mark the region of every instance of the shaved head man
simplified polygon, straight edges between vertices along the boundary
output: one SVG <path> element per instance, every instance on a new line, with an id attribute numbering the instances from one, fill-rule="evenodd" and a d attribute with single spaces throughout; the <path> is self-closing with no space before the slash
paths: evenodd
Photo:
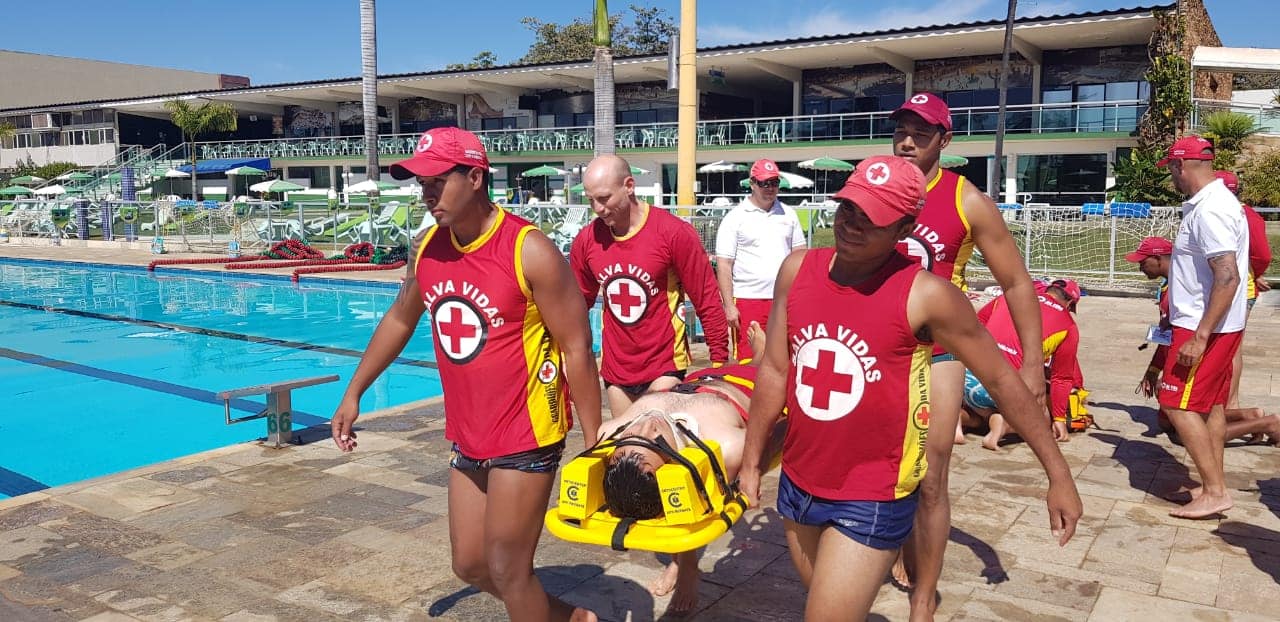
<path id="1" fill-rule="evenodd" d="M 586 168 L 583 185 L 591 207 L 598 218 L 579 232 L 570 249 L 570 261 L 581 293 L 589 305 L 603 297 L 603 320 L 601 372 L 611 413 L 619 414 L 647 390 L 665 390 L 681 382 L 690 363 L 689 332 L 683 309 L 683 297 L 687 293 L 704 325 L 712 363 L 723 363 L 729 359 L 728 329 L 713 270 L 697 233 L 690 224 L 637 198 L 629 164 L 620 157 L 609 155 L 596 158 Z"/>
<path id="2" fill-rule="evenodd" d="M 1226 430 L 1225 408 L 1228 402 L 1233 361 L 1240 344 L 1247 313 L 1245 278 L 1248 273 L 1248 235 L 1245 214 L 1238 200 L 1213 172 L 1214 146 L 1199 136 L 1189 135 L 1175 141 L 1158 166 L 1167 167 L 1175 187 L 1189 198 L 1182 204 L 1182 219 L 1172 252 L 1169 289 L 1173 338 L 1157 394 L 1161 407 L 1175 427 L 1203 481 L 1202 493 L 1189 503 L 1171 512 L 1174 517 L 1199 519 L 1212 516 L 1232 508 L 1232 500 L 1225 486 L 1223 447 Z"/>

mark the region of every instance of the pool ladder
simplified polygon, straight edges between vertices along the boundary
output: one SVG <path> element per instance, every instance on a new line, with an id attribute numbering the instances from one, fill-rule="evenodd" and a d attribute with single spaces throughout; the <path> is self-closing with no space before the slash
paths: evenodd
<path id="1" fill-rule="evenodd" d="M 339 375 L 327 375 L 258 385 L 220 392 L 216 396 L 224 401 L 226 425 L 264 418 L 268 421 L 266 442 L 277 448 L 292 443 L 291 391 L 294 389 L 337 381 Z M 255 414 L 232 419 L 230 399 L 259 394 L 267 394 L 266 408 Z"/>

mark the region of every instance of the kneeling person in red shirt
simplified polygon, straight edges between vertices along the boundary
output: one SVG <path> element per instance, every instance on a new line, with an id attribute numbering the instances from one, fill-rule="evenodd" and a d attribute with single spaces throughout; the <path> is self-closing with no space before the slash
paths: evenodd
<path id="1" fill-rule="evenodd" d="M 1058 280 L 1044 288 L 1038 297 L 1040 306 L 1043 335 L 1042 350 L 1049 374 L 1049 407 L 1055 439 L 1061 442 L 1068 440 L 1068 420 L 1071 391 L 1077 383 L 1079 332 L 1071 312 L 1080 297 L 1080 287 L 1072 280 Z M 985 387 L 970 370 L 966 370 L 963 421 L 966 427 L 979 427 L 984 419 L 990 428 L 983 442 L 983 448 L 994 450 L 1008 429 L 999 408 Z M 1002 295 L 978 311 L 977 318 L 989 331 L 1007 360 L 1016 369 L 1021 368 L 1022 358 L 1018 336 L 1006 301 Z"/>

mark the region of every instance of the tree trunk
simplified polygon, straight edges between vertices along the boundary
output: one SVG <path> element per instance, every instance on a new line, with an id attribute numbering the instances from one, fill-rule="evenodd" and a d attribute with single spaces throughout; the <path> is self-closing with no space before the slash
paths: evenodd
<path id="1" fill-rule="evenodd" d="M 360 37 L 362 76 L 362 107 L 366 161 L 366 178 L 377 181 L 379 178 L 378 126 L 377 103 L 377 61 L 375 0 L 360 0 Z"/>
<path id="2" fill-rule="evenodd" d="M 198 177 L 197 172 L 197 168 L 196 135 L 192 135 L 186 143 L 187 147 L 190 151 L 190 159 L 192 163 L 191 180 L 192 200 L 198 200 L 197 187 L 197 183 Z"/>
<path id="3" fill-rule="evenodd" d="M 615 153 L 615 97 L 613 55 L 611 47 L 596 46 L 594 52 L 594 154 L 597 156 Z"/>
<path id="4" fill-rule="evenodd" d="M 998 203 L 1001 199 L 1000 192 L 1002 183 L 1006 175 L 1003 148 L 1006 126 L 1007 89 L 1008 82 L 1009 66 L 1017 0 L 1009 0 L 1008 5 L 1002 53 L 1002 59 L 998 87 L 999 92 L 998 97 L 997 129 L 995 139 L 993 165 L 988 182 L 988 191 Z"/>

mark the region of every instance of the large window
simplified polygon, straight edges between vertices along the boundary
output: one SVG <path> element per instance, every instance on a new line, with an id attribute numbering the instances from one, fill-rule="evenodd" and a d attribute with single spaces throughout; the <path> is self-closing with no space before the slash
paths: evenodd
<path id="1" fill-rule="evenodd" d="M 1046 87 L 1042 92 L 1042 104 L 1073 103 L 1081 105 L 1047 109 L 1041 113 L 1041 131 L 1122 132 L 1134 130 L 1150 96 L 1150 85 L 1144 81 L 1123 81 L 1118 82 L 1066 85 Z M 1135 104 L 1119 104 L 1113 102 L 1133 102 L 1143 102 Z"/>
<path id="2" fill-rule="evenodd" d="M 1107 168 L 1107 154 L 1059 154 L 1055 155 L 1019 155 L 1017 171 L 1019 193 L 1031 193 L 1034 201 L 1065 205 L 1078 205 L 1087 202 L 1102 201 L 1105 191 Z"/>

